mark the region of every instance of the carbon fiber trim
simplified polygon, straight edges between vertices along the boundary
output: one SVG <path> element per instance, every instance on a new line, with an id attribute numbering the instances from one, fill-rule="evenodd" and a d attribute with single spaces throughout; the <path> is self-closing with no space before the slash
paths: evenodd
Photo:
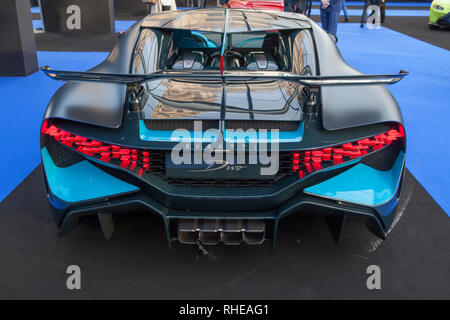
<path id="1" fill-rule="evenodd" d="M 173 131 L 179 129 L 184 129 L 190 131 L 194 131 L 194 120 L 148 120 L 144 120 L 145 125 L 147 129 L 152 130 L 169 131 Z M 219 120 L 195 120 L 196 121 L 201 121 L 202 126 L 202 130 L 205 131 L 209 129 L 219 129 Z"/>
<path id="2" fill-rule="evenodd" d="M 361 162 L 362 163 L 380 171 L 387 171 L 391 170 L 393 166 L 402 147 L 402 141 L 395 141 L 386 147 L 363 158 Z"/>
<path id="3" fill-rule="evenodd" d="M 280 131 L 296 131 L 300 124 L 298 121 L 263 121 L 241 120 L 226 120 L 225 123 L 225 129 L 231 129 L 235 130 L 240 129 L 246 130 L 251 129 L 258 130 L 262 129 L 271 130 L 277 129 Z"/>
<path id="4" fill-rule="evenodd" d="M 86 159 L 81 155 L 75 152 L 64 146 L 58 142 L 54 138 L 48 137 L 45 140 L 45 145 L 53 161 L 57 167 L 68 167 L 73 165 Z"/>

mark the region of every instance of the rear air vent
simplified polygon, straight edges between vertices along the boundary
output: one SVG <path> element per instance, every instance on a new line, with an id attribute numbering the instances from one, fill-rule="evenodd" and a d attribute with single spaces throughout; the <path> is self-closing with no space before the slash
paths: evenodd
<path id="1" fill-rule="evenodd" d="M 145 120 L 145 126 L 150 130 L 171 131 L 179 129 L 182 129 L 190 131 L 194 131 L 194 120 L 157 120 L 151 119 L 153 120 Z M 219 129 L 219 120 L 198 120 L 198 122 L 201 122 L 202 131 L 205 131 L 209 129 Z"/>
<path id="2" fill-rule="evenodd" d="M 277 129 L 280 131 L 296 131 L 300 124 L 298 121 L 265 121 L 243 120 L 225 120 L 225 128 L 235 130 L 239 129 L 246 130 L 250 129 L 259 130 L 263 129 L 268 130 L 273 130 Z M 201 122 L 202 130 L 203 131 L 210 129 L 219 129 L 219 121 L 217 120 L 166 120 L 144 120 L 146 128 L 152 130 L 159 130 L 172 131 L 178 129 L 184 129 L 190 131 L 194 131 L 194 122 L 197 121 Z"/>
<path id="3" fill-rule="evenodd" d="M 66 147 L 59 143 L 54 139 L 45 137 L 45 141 L 44 144 L 54 163 L 58 167 L 68 167 L 73 165 L 84 160 L 84 157 L 78 153 Z"/>
<path id="4" fill-rule="evenodd" d="M 361 162 L 375 169 L 382 171 L 389 171 L 393 166 L 398 156 L 399 151 L 402 149 L 402 141 L 398 140 L 392 143 L 386 147 L 363 158 Z"/>
<path id="5" fill-rule="evenodd" d="M 242 120 L 226 120 L 225 123 L 225 129 L 231 129 L 235 130 L 239 129 L 248 130 L 248 129 L 261 130 L 261 129 L 272 130 L 278 129 L 280 131 L 296 131 L 300 124 L 298 121 L 264 121 Z"/>

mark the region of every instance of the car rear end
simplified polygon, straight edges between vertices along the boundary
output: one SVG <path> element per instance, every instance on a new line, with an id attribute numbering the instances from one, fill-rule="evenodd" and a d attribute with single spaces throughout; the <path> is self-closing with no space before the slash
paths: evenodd
<path id="1" fill-rule="evenodd" d="M 161 219 L 169 244 L 176 240 L 189 244 L 200 242 L 207 244 L 259 244 L 266 240 L 275 243 L 280 220 L 292 214 L 324 214 L 333 237 L 337 241 L 348 216 L 363 219 L 370 230 L 383 239 L 393 220 L 401 191 L 405 159 L 405 134 L 401 122 L 387 120 L 335 129 L 325 129 L 321 91 L 296 82 L 270 79 L 225 82 L 221 78 L 205 80 L 181 79 L 176 77 L 128 85 L 120 123 L 113 126 L 97 125 L 46 114 L 41 130 L 41 150 L 46 189 L 61 236 L 73 230 L 85 215 L 98 215 L 102 226 L 111 226 L 111 215 L 136 210 L 157 214 Z M 147 74 L 156 70 L 192 73 L 227 69 L 238 72 L 292 72 L 309 76 L 316 75 L 318 66 L 313 37 L 307 23 L 300 19 L 297 29 L 244 32 L 235 32 L 228 37 L 228 51 L 221 50 L 223 37 L 211 32 L 141 28 L 132 59 L 132 74 Z M 325 33 L 322 39 L 336 47 Z M 61 102 L 57 94 L 52 103 Z M 220 51 L 220 64 L 215 60 Z M 104 235 L 112 228 L 104 227 Z M 98 94 L 110 93 L 105 89 Z M 105 118 L 98 114 L 96 120 Z M 99 113 L 99 109 L 88 110 Z"/>
<path id="2" fill-rule="evenodd" d="M 120 145 L 120 137 L 139 133 L 131 128 L 122 128 L 107 141 L 104 134 L 93 134 L 90 129 L 50 119 L 44 123 L 42 130 L 42 158 L 49 200 L 55 209 L 55 219 L 60 226 L 62 234 L 72 230 L 83 215 L 104 212 L 129 211 L 131 206 L 158 213 L 162 218 L 170 240 L 178 239 L 184 243 L 194 243 L 199 239 L 207 244 L 222 242 L 227 244 L 250 243 L 260 243 L 265 239 L 274 240 L 279 220 L 287 215 L 313 212 L 343 218 L 349 216 L 362 217 L 379 229 L 377 234 L 382 235 L 391 220 L 400 194 L 405 155 L 405 139 L 402 127 L 396 124 L 382 124 L 347 132 L 337 139 L 310 123 L 299 123 L 301 141 L 280 143 L 280 150 L 277 157 L 278 169 L 270 179 L 254 171 L 262 164 L 250 166 L 245 163 L 237 165 L 234 174 L 228 174 L 226 168 L 210 172 L 210 177 L 194 172 L 211 167 L 206 164 L 184 164 L 174 171 L 171 156 L 173 148 L 157 143 Z M 130 122 L 127 126 L 138 128 Z M 322 141 L 316 139 L 322 135 Z M 247 157 L 251 152 L 244 152 Z"/>

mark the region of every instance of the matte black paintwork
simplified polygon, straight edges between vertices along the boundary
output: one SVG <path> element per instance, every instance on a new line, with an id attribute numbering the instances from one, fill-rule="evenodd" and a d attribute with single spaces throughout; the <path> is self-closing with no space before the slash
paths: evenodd
<path id="1" fill-rule="evenodd" d="M 91 160 L 108 173 L 135 184 L 141 189 L 132 195 L 114 197 L 83 203 L 66 204 L 66 208 L 58 208 L 62 235 L 77 225 L 80 216 L 94 213 L 99 210 L 114 210 L 116 206 L 126 210 L 132 205 L 145 207 L 157 212 L 163 219 L 167 234 L 170 241 L 169 222 L 175 219 L 190 217 L 247 217 L 268 219 L 274 221 L 274 239 L 279 219 L 293 213 L 315 207 L 328 208 L 343 214 L 355 214 L 372 220 L 382 235 L 389 228 L 393 214 L 388 219 L 384 218 L 373 208 L 342 203 L 306 195 L 301 191 L 306 187 L 338 174 L 355 163 L 328 171 L 320 171 L 303 180 L 289 176 L 267 187 L 235 187 L 225 188 L 215 187 L 199 188 L 172 185 L 160 177 L 150 174 L 140 178 L 116 168 Z M 395 101 L 384 86 L 342 87 L 321 89 L 318 113 L 305 116 L 300 110 L 297 99 L 282 112 L 282 118 L 276 118 L 273 111 L 284 107 L 265 100 L 263 96 L 280 89 L 270 88 L 247 90 L 253 84 L 245 83 L 235 88 L 236 98 L 234 103 L 227 103 L 228 94 L 221 84 L 214 88 L 211 101 L 200 98 L 198 102 L 212 105 L 215 109 L 212 118 L 248 120 L 261 120 L 261 113 L 273 113 L 266 120 L 304 121 L 304 134 L 302 142 L 281 143 L 280 150 L 298 150 L 330 146 L 371 136 L 385 132 L 396 122 L 401 122 L 401 114 Z M 54 119 L 56 125 L 63 129 L 89 138 L 130 147 L 157 149 L 172 149 L 174 142 L 141 141 L 139 137 L 139 119 L 155 119 L 155 104 L 147 117 L 145 112 L 129 110 L 126 100 L 126 86 L 121 84 L 68 82 L 56 93 L 47 110 L 46 117 Z M 335 44 L 323 30 L 303 16 L 283 13 L 269 13 L 283 20 L 307 23 L 301 28 L 311 28 L 316 50 L 317 70 L 312 75 L 356 75 L 361 74 L 346 64 L 340 55 Z M 123 35 L 110 55 L 104 62 L 90 71 L 106 73 L 130 73 L 131 62 L 141 23 L 139 22 Z M 188 103 L 197 104 L 190 91 L 180 86 L 176 98 L 174 94 L 162 94 L 156 95 L 166 107 L 172 107 L 171 118 L 180 111 L 169 104 L 176 100 L 182 110 Z M 188 13 L 163 13 L 158 16 L 166 19 L 167 25 L 174 22 L 170 17 L 179 15 L 186 18 Z M 181 80 L 164 80 L 171 86 Z M 280 85 L 280 81 L 269 81 L 269 86 Z M 192 115 L 191 119 L 206 118 L 202 115 Z M 266 22 L 262 22 L 253 29 L 258 30 Z M 219 9 L 210 13 L 225 12 Z M 236 14 L 241 17 L 244 10 Z M 204 88 L 200 86 L 195 93 Z"/>
<path id="2" fill-rule="evenodd" d="M 77 121 L 83 123 L 111 128 L 117 128 L 121 125 L 126 93 L 126 85 L 121 84 L 101 83 L 89 83 L 72 81 L 65 84 L 60 88 L 56 92 L 49 103 L 44 118 L 56 118 Z M 117 43 L 105 61 L 89 70 L 93 72 L 118 73 L 128 73 L 130 68 L 130 63 L 141 22 L 137 22 L 125 33 L 120 37 Z"/>
<path id="3" fill-rule="evenodd" d="M 396 101 L 388 89 L 382 85 L 375 85 L 371 86 L 349 86 L 321 87 L 322 119 L 324 128 L 328 130 L 335 130 L 369 124 L 385 122 L 395 122 L 403 124 L 403 120 L 400 110 Z M 324 76 L 343 75 L 360 75 L 361 73 L 346 63 L 342 57 L 336 45 L 322 28 L 312 21 L 311 24 L 314 36 L 320 69 L 320 75 Z"/>

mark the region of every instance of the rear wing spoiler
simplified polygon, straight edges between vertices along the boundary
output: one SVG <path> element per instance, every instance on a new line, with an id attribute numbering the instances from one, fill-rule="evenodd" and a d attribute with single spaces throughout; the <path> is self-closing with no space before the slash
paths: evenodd
<path id="1" fill-rule="evenodd" d="M 313 76 L 297 75 L 292 73 L 271 71 L 265 72 L 258 72 L 226 71 L 222 73 L 205 71 L 199 72 L 157 72 L 146 74 L 119 74 L 54 70 L 53 70 L 48 65 L 40 68 L 46 75 L 55 80 L 68 81 L 84 81 L 114 83 L 131 85 L 135 85 L 154 80 L 165 79 L 183 79 L 188 80 L 234 82 L 239 81 L 270 80 L 277 80 L 294 82 L 311 87 L 341 85 L 388 85 L 397 83 L 410 73 L 403 70 L 396 74 L 362 75 L 328 76 Z"/>

